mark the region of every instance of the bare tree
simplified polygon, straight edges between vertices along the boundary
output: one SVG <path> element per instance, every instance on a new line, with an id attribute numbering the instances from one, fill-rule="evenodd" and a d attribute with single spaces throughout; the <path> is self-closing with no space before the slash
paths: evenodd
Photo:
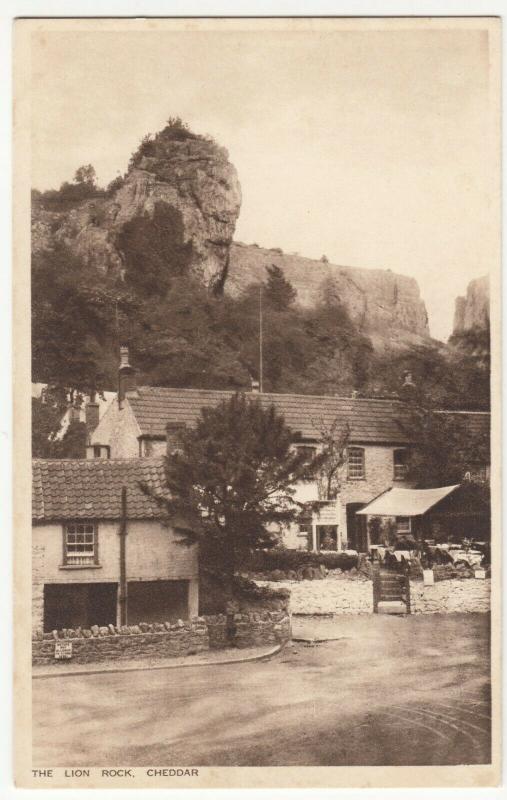
<path id="1" fill-rule="evenodd" d="M 335 499 L 340 489 L 340 471 L 347 461 L 347 448 L 350 437 L 350 427 L 348 422 L 343 423 L 338 417 L 330 424 L 323 419 L 316 421 L 312 419 L 312 423 L 319 433 L 319 439 L 323 446 L 323 460 L 319 472 L 318 485 L 319 499 L 326 500 L 331 500 Z"/>

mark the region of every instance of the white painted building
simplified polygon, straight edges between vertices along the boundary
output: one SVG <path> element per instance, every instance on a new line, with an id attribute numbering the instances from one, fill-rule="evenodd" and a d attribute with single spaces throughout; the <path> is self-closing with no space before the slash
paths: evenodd
<path id="1" fill-rule="evenodd" d="M 141 484 L 147 485 L 158 494 L 164 493 L 163 459 L 142 459 L 106 460 L 33 460 L 32 608 L 34 629 L 86 628 L 97 625 L 174 621 L 198 615 L 198 569 L 197 546 L 182 545 L 177 529 L 165 523 L 158 504 L 141 490 Z"/>

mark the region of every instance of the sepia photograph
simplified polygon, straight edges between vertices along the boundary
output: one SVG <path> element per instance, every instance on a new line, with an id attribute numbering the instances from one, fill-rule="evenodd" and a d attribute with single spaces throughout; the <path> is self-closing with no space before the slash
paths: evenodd
<path id="1" fill-rule="evenodd" d="M 17 376 L 16 521 L 18 783 L 29 788 L 264 786 L 493 786 L 499 779 L 500 528 L 500 440 L 500 19 L 482 17 L 379 19 L 23 19 L 15 22 L 15 162 L 15 308 Z"/>

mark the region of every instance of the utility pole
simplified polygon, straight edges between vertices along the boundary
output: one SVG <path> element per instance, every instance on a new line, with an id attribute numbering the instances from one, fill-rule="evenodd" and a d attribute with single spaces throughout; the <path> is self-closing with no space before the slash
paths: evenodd
<path id="1" fill-rule="evenodd" d="M 127 576 L 126 553 L 127 519 L 127 488 L 123 486 L 121 492 L 121 506 L 119 531 L 120 541 L 120 565 L 119 598 L 120 614 L 120 625 L 127 625 L 128 615 L 128 595 Z"/>
<path id="2" fill-rule="evenodd" d="M 263 333 L 262 324 L 263 320 L 262 307 L 262 283 L 259 287 L 259 390 L 262 394 L 263 390 Z"/>

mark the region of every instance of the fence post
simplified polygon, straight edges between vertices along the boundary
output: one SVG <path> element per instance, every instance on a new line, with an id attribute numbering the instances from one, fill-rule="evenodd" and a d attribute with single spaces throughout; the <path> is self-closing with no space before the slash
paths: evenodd
<path id="1" fill-rule="evenodd" d="M 372 583 L 373 587 L 373 612 L 378 614 L 378 607 L 380 591 L 380 567 L 376 565 L 373 568 L 373 579 Z"/>
<path id="2" fill-rule="evenodd" d="M 410 584 L 410 566 L 408 562 L 407 564 L 404 577 L 405 587 L 406 609 L 406 613 L 409 614 L 411 613 L 411 607 Z"/>

